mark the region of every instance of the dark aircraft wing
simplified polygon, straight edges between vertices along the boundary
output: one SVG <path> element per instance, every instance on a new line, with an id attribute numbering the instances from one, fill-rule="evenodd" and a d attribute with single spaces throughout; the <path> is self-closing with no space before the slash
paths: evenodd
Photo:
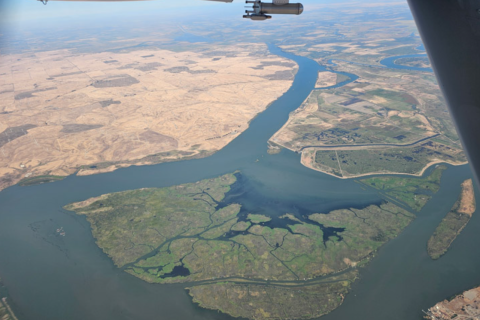
<path id="1" fill-rule="evenodd" d="M 410 7 L 442 91 L 446 100 L 468 156 L 470 163 L 478 182 L 480 182 L 480 0 L 408 0 Z"/>

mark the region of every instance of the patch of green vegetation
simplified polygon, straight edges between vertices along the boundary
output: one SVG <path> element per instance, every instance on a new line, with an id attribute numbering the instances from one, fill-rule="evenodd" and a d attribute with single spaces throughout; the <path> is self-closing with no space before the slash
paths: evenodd
<path id="1" fill-rule="evenodd" d="M 201 233 L 209 227 L 217 226 L 230 219 L 238 213 L 239 206 L 234 204 L 216 211 L 217 202 L 221 201 L 236 179 L 235 175 L 231 174 L 213 179 L 168 188 L 154 189 L 142 189 L 110 194 L 90 201 L 88 205 L 81 203 L 69 205 L 64 208 L 86 215 L 98 244 L 113 260 L 117 266 L 122 267 L 172 242 L 171 239 L 183 236 L 188 237 Z"/>
<path id="2" fill-rule="evenodd" d="M 251 226 L 251 222 L 247 221 L 248 222 L 241 221 L 232 226 L 231 230 L 234 231 L 244 231 L 246 230 Z"/>
<path id="3" fill-rule="evenodd" d="M 336 84 L 343 83 L 341 82 L 347 81 L 351 79 L 349 76 L 343 74 L 337 73 L 337 74 Z"/>
<path id="4" fill-rule="evenodd" d="M 404 128 L 408 128 L 409 134 L 403 136 L 403 137 L 399 134 L 395 135 L 394 133 L 393 137 L 401 136 L 403 138 L 397 139 L 399 138 L 395 139 L 397 143 L 401 144 L 407 142 L 413 141 L 417 141 L 421 138 L 427 136 L 424 128 L 424 124 L 419 118 L 415 117 L 410 117 L 390 116 L 389 121 L 395 126 Z M 410 135 L 415 135 L 410 140 L 406 137 Z M 428 134 L 431 135 L 431 133 Z"/>
<path id="5" fill-rule="evenodd" d="M 233 226 L 237 224 L 237 220 L 236 218 L 232 218 L 232 219 L 225 222 L 217 226 L 209 228 L 208 230 L 202 233 L 201 234 L 202 237 L 206 239 L 215 239 L 220 237 L 225 234 L 229 231 L 233 229 Z"/>
<path id="6" fill-rule="evenodd" d="M 457 212 L 455 206 L 445 217 L 440 224 L 436 229 L 434 233 L 429 240 L 427 248 L 429 254 L 432 259 L 439 259 L 442 255 L 446 253 L 452 242 L 453 242 L 470 220 L 471 217 L 469 215 Z"/>
<path id="7" fill-rule="evenodd" d="M 315 125 L 311 124 L 299 124 L 291 127 L 291 130 L 297 134 L 297 138 L 291 143 L 292 147 L 296 141 L 301 141 L 303 146 L 331 146 L 354 145 L 385 144 L 383 143 L 399 144 L 417 141 L 419 137 L 414 128 L 410 131 L 406 129 L 402 129 L 392 125 L 387 125 L 377 126 L 379 119 L 371 119 L 364 121 L 366 117 L 363 113 L 356 121 L 346 122 L 327 129 L 322 129 Z M 406 142 L 400 141 L 395 137 L 404 136 Z M 344 114 L 354 114 L 358 112 L 351 110 Z M 424 130 L 420 137 L 424 136 Z"/>
<path id="8" fill-rule="evenodd" d="M 45 175 L 44 175 L 40 176 L 38 176 L 26 178 L 21 180 L 18 184 L 20 186 L 27 186 L 52 182 L 63 180 L 66 176 Z"/>
<path id="9" fill-rule="evenodd" d="M 375 90 L 369 91 L 365 94 L 372 96 L 376 96 L 381 97 L 387 100 L 383 102 L 378 103 L 390 109 L 399 110 L 401 111 L 404 110 L 412 110 L 412 105 L 417 105 L 418 101 L 413 97 L 407 93 L 389 90 L 381 89 L 377 89 Z"/>
<path id="10" fill-rule="evenodd" d="M 243 307 L 253 312 L 260 312 L 255 318 L 268 318 L 273 309 L 267 308 L 269 296 L 278 295 L 284 300 L 279 300 L 293 317 L 314 317 L 328 312 L 340 304 L 357 272 L 354 267 L 365 263 L 382 244 L 396 236 L 415 216 L 391 203 L 369 206 L 363 209 L 346 209 L 333 211 L 328 214 L 311 214 L 306 222 L 286 213 L 281 219 L 288 219 L 285 227 L 272 227 L 261 225 L 273 219 L 260 214 L 250 214 L 243 220 L 239 220 L 240 204 L 221 202 L 237 178 L 235 173 L 216 178 L 162 189 L 144 189 L 115 193 L 66 206 L 70 210 L 86 215 L 98 244 L 124 271 L 151 283 L 173 283 L 186 282 L 193 283 L 192 295 L 202 306 L 214 308 L 236 316 Z M 224 300 L 223 291 L 241 291 L 246 289 L 263 291 L 257 298 L 242 299 L 240 292 L 238 298 Z M 340 277 L 338 281 L 316 283 L 318 277 L 327 275 L 331 277 Z M 270 285 L 277 281 L 289 282 L 293 287 L 283 288 L 287 285 Z M 300 311 L 297 305 L 312 304 L 308 311 Z M 205 285 L 205 281 L 223 281 L 227 282 Z M 212 296 L 219 304 L 211 305 Z M 197 289 L 195 281 L 203 284 Z M 352 272 L 346 278 L 344 271 Z M 249 317 L 254 315 L 241 313 Z"/>
<path id="11" fill-rule="evenodd" d="M 308 218 L 328 228 L 344 228 L 345 230 L 337 235 L 341 238 L 333 239 L 329 239 L 325 244 L 327 248 L 323 254 L 323 261 L 335 261 L 330 265 L 346 267 L 354 265 L 368 259 L 381 245 L 397 236 L 415 217 L 412 213 L 402 209 L 391 203 L 386 203 L 379 206 L 370 206 L 362 210 L 356 209 L 345 209 L 333 211 L 328 214 L 314 214 Z"/>
<path id="12" fill-rule="evenodd" d="M 433 234 L 428 241 L 427 250 L 432 259 L 438 259 L 446 253 L 452 243 L 461 232 L 471 219 L 471 215 L 475 211 L 476 207 L 472 181 L 467 180 L 463 185 L 462 193 L 460 194 L 459 198 L 452 208 L 438 226 Z M 466 187 L 465 183 L 466 183 L 471 187 Z M 462 208 L 462 204 L 467 207 Z"/>
<path id="13" fill-rule="evenodd" d="M 344 176 L 340 169 L 337 152 L 335 151 L 315 151 L 315 162 L 314 166 L 316 168 L 339 177 Z"/>
<path id="14" fill-rule="evenodd" d="M 415 49 L 416 46 L 404 46 L 396 48 L 381 51 L 381 53 L 382 53 L 393 56 L 400 55 L 418 54 L 419 53 L 418 50 Z"/>
<path id="15" fill-rule="evenodd" d="M 271 220 L 271 218 L 263 215 L 255 214 L 249 214 L 247 217 L 247 219 L 251 221 L 252 223 L 256 224 L 264 222 L 267 222 Z"/>
<path id="16" fill-rule="evenodd" d="M 426 142 L 419 146 L 415 147 L 394 147 L 379 149 L 325 151 L 321 150 L 315 152 L 315 166 L 324 171 L 329 172 L 337 172 L 339 176 L 348 177 L 360 175 L 379 173 L 392 173 L 419 174 L 430 162 L 440 160 L 458 163 L 466 161 L 466 156 L 461 150 L 449 147 L 432 142 Z"/>
<path id="17" fill-rule="evenodd" d="M 292 214 L 286 214 L 282 216 L 279 218 L 284 219 L 288 219 L 295 222 L 301 222 L 299 223 L 303 222 L 297 218 Z"/>
<path id="18" fill-rule="evenodd" d="M 401 202 L 407 205 L 415 211 L 420 211 L 426 203 L 430 200 L 432 195 L 438 191 L 440 187 L 440 182 L 443 171 L 446 170 L 446 166 L 440 165 L 435 168 L 429 176 L 422 178 L 410 178 L 395 176 L 374 177 L 360 180 L 360 182 L 364 184 L 379 190 Z"/>
<path id="19" fill-rule="evenodd" d="M 190 148 L 190 149 L 195 150 L 196 150 L 200 147 L 202 146 L 199 144 L 194 144 L 196 145 L 192 145 Z"/>
<path id="20" fill-rule="evenodd" d="M 281 148 L 268 148 L 267 153 L 271 155 L 279 154 L 282 150 Z"/>
<path id="21" fill-rule="evenodd" d="M 412 106 L 418 102 L 410 95 L 403 93 L 378 89 L 371 91 L 362 98 L 354 96 L 351 91 L 343 95 L 334 94 L 341 100 L 337 102 L 325 103 L 318 92 L 313 92 L 305 105 L 317 103 L 318 107 L 316 111 L 312 111 L 304 117 L 293 116 L 293 120 L 288 126 L 288 130 L 296 134 L 282 144 L 290 148 L 318 146 L 327 146 L 385 144 L 397 144 L 402 145 L 412 143 L 432 135 L 432 132 L 428 130 L 422 117 L 415 115 Z M 387 117 L 387 109 L 395 108 L 409 111 L 409 116 L 392 115 Z M 375 93 L 388 97 L 379 102 L 383 107 L 366 100 L 374 98 Z M 338 93 L 339 89 L 331 92 Z M 410 103 L 401 102 L 404 100 Z"/>
<path id="22" fill-rule="evenodd" d="M 351 284 L 357 278 L 357 271 L 353 270 L 340 276 L 333 277 L 324 283 L 306 283 L 302 285 L 264 285 L 244 283 L 221 282 L 188 288 L 190 294 L 201 307 L 209 309 L 218 310 L 236 317 L 255 319 L 307 319 L 319 317 L 330 312 L 339 306 L 348 292 Z"/>
<path id="23" fill-rule="evenodd" d="M 395 60 L 394 64 L 414 67 L 423 68 L 431 67 L 430 61 L 429 61 L 428 57 L 415 57 L 411 58 L 402 58 Z"/>
<path id="24" fill-rule="evenodd" d="M 239 212 L 239 205 L 233 204 L 208 214 L 207 207 L 199 208 L 197 204 L 188 210 L 181 208 L 181 218 L 172 212 L 169 220 L 167 213 L 171 208 L 168 202 L 172 201 L 178 209 L 180 197 L 183 207 L 192 203 L 179 195 L 176 189 L 174 197 L 164 198 L 159 190 L 166 191 L 171 188 L 161 189 L 143 189 L 133 197 L 126 198 L 131 204 L 126 208 L 126 202 L 117 197 L 127 194 L 112 194 L 114 199 L 104 198 L 89 205 L 84 209 L 76 208 L 77 212 L 87 215 L 98 243 L 113 259 L 119 265 L 150 282 L 171 282 L 198 281 L 216 278 L 238 277 L 280 280 L 295 280 L 314 277 L 342 270 L 366 258 L 382 244 L 400 232 L 413 217 L 406 211 L 392 204 L 368 207 L 362 210 L 339 210 L 326 215 L 310 215 L 311 223 L 302 222 L 289 225 L 289 229 L 268 227 L 257 224 L 249 227 L 247 233 L 227 235 L 232 231 L 244 231 L 250 222 L 241 222 L 231 217 Z M 323 231 L 313 221 L 328 227 L 347 228 L 340 233 L 325 240 Z M 174 266 L 183 266 L 189 270 L 189 274 L 182 277 L 164 277 Z M 263 222 L 270 218 L 259 215 L 249 215 L 250 221 Z M 375 224 L 366 225 L 363 219 L 376 220 Z M 149 197 L 154 197 L 157 203 L 151 203 Z M 147 204 L 143 207 L 138 199 Z M 361 218 L 353 219 L 357 213 Z M 115 202 L 122 205 L 112 206 Z M 162 210 L 155 210 L 154 205 Z"/>
<path id="25" fill-rule="evenodd" d="M 447 139 L 451 142 L 446 144 L 448 145 L 454 142 L 460 142 L 460 140 L 454 125 L 453 124 L 452 120 L 448 113 L 444 113 L 445 118 L 438 117 L 438 115 L 440 115 L 437 110 L 437 113 L 434 115 L 429 115 L 429 118 L 432 124 L 438 132 L 442 132 L 442 133 Z"/>
<path id="26" fill-rule="evenodd" d="M 279 154 L 282 150 L 282 147 L 279 145 L 269 140 L 268 145 L 267 153 L 271 155 Z"/>

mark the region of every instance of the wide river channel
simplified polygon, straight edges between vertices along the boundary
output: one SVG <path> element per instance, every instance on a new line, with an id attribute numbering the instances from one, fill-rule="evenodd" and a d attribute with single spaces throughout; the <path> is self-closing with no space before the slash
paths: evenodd
<path id="1" fill-rule="evenodd" d="M 318 71 L 324 69 L 313 60 L 282 52 L 278 47 L 270 46 L 271 52 L 295 61 L 300 68 L 290 89 L 250 123 L 250 127 L 222 150 L 207 158 L 148 166 L 135 166 L 110 173 L 88 176 L 71 176 L 60 182 L 26 187 L 14 186 L 0 192 L 0 276 L 8 289 L 8 299 L 20 320 L 121 320 L 125 319 L 144 320 L 158 319 L 194 320 L 233 319 L 215 311 L 202 309 L 193 304 L 185 289 L 186 284 L 166 285 L 149 284 L 117 269 L 112 262 L 96 245 L 86 218 L 61 209 L 66 204 L 107 193 L 146 187 L 162 187 L 201 180 L 240 170 L 244 176 L 242 189 L 244 193 L 242 203 L 248 210 L 273 216 L 301 212 L 327 212 L 336 208 L 361 207 L 381 201 L 381 196 L 374 190 L 365 190 L 353 180 L 342 180 L 302 167 L 299 154 L 284 150 L 278 155 L 267 155 L 267 140 L 287 121 L 289 113 L 299 107 L 314 88 Z M 434 262 L 426 253 L 426 243 L 438 223 L 454 204 L 460 192 L 460 182 L 472 176 L 468 166 L 449 167 L 442 179 L 440 190 L 418 215 L 417 219 L 398 237 L 381 248 L 373 261 L 361 271 L 361 279 L 356 282 L 342 306 L 322 319 L 326 320 L 367 319 L 389 320 L 422 319 L 422 310 L 449 296 L 480 284 L 480 255 L 477 250 L 480 239 L 480 217 L 475 215 L 446 255 Z M 58 236 L 57 228 L 66 232 L 65 238 Z"/>

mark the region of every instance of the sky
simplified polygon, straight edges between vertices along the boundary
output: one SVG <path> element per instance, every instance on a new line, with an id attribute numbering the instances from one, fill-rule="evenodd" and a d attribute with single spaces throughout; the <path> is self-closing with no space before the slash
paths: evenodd
<path id="1" fill-rule="evenodd" d="M 222 3 L 197 0 L 163 0 L 120 2 L 81 2 L 51 1 L 45 6 L 35 0 L 0 0 L 0 21 L 7 25 L 24 24 L 34 23 L 40 20 L 61 18 L 66 17 L 73 18 L 88 15 L 103 15 L 104 17 L 122 15 L 137 15 L 146 13 L 153 14 L 158 14 L 159 18 L 166 16 L 171 17 L 176 14 L 181 15 L 200 15 L 211 16 L 237 14 L 240 18 L 242 16 L 245 4 L 243 0 L 237 0 L 232 3 Z M 303 0 L 304 5 L 321 1 L 332 1 L 330 0 Z"/>
<path id="2" fill-rule="evenodd" d="M 79 2 L 51 1 L 45 6 L 35 0 L 0 0 L 1 5 L 2 19 L 4 23 L 27 23 L 38 20 L 59 18 L 64 17 L 73 17 L 82 15 L 109 14 L 113 15 L 122 14 L 131 14 L 133 15 L 144 12 L 159 12 L 160 14 L 165 11 L 180 11 L 180 9 L 191 11 L 192 8 L 200 8 L 201 10 L 216 4 L 199 0 L 182 0 L 168 1 L 164 0 L 148 1 L 139 2 L 135 1 L 129 2 Z"/>
<path id="3" fill-rule="evenodd" d="M 157 21 L 160 29 L 164 21 L 169 25 L 195 24 L 204 19 L 211 21 L 230 19 L 239 19 L 231 21 L 242 21 L 241 25 L 248 26 L 252 24 L 268 27 L 272 25 L 269 21 L 263 22 L 253 22 L 243 18 L 245 4 L 244 0 L 236 0 L 232 3 L 213 2 L 200 0 L 165 0 L 110 2 L 76 1 L 50 1 L 46 6 L 36 0 L 0 0 L 0 48 L 11 39 L 13 34 L 21 35 L 26 31 L 37 34 L 44 31 L 47 36 L 50 30 L 75 29 L 82 30 L 87 29 L 91 30 L 102 27 L 123 28 L 127 30 L 134 30 L 141 27 L 150 26 Z M 289 0 L 293 2 L 301 1 L 304 5 L 305 10 L 301 17 L 281 16 L 274 17 L 275 23 L 295 19 L 300 22 L 310 14 L 316 14 L 314 8 L 322 3 L 357 2 L 364 3 L 365 0 Z M 400 0 L 368 0 L 369 3 L 376 2 L 392 2 Z M 263 0 L 268 3 L 273 0 Z"/>

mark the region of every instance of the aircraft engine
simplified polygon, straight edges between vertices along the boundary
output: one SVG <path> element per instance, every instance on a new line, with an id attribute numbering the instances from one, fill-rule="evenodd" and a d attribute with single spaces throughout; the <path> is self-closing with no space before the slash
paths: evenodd
<path id="1" fill-rule="evenodd" d="M 246 15 L 243 16 L 244 18 L 248 18 L 252 20 L 266 20 L 271 18 L 270 14 L 291 14 L 300 15 L 303 11 L 303 5 L 300 3 L 289 3 L 289 0 L 273 0 L 273 3 L 266 3 L 259 0 L 247 0 L 246 3 L 248 4 L 252 4 L 252 10 L 246 10 Z"/>
<path id="2" fill-rule="evenodd" d="M 261 3 L 260 6 L 260 11 L 265 14 L 293 14 L 298 15 L 302 13 L 303 11 L 303 5 L 299 3 L 295 3 L 282 5 L 278 5 L 271 3 Z"/>

